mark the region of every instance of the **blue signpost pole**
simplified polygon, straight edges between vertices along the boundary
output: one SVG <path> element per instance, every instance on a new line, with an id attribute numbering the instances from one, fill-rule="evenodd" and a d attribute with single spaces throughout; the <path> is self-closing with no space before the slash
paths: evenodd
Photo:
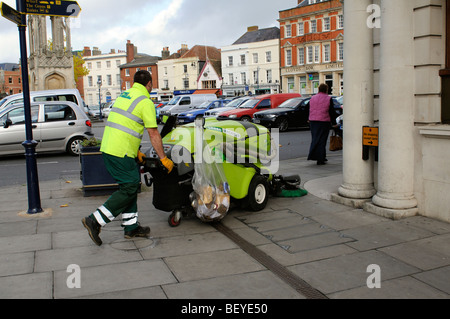
<path id="1" fill-rule="evenodd" d="M 33 139 L 32 124 L 31 109 L 29 83 L 27 54 L 26 35 L 26 19 L 25 0 L 16 0 L 16 10 L 22 13 L 21 22 L 18 26 L 19 32 L 20 46 L 21 60 L 22 78 L 24 101 L 25 129 L 26 127 L 26 140 L 22 144 L 25 149 L 27 178 L 28 194 L 28 214 L 35 214 L 43 212 L 41 205 L 39 186 L 38 174 L 36 156 L 36 147 L 38 143 Z"/>

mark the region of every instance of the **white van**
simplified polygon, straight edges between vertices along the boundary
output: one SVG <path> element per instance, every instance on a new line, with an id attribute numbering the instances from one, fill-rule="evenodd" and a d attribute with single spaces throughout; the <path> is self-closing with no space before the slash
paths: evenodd
<path id="1" fill-rule="evenodd" d="M 160 115 L 161 121 L 165 115 L 166 116 L 175 115 L 183 112 L 193 108 L 205 102 L 211 102 L 218 99 L 217 98 L 216 94 L 191 94 L 189 95 L 180 95 L 176 96 L 165 106 L 160 110 Z"/>
<path id="2" fill-rule="evenodd" d="M 57 90 L 35 91 L 30 91 L 30 97 L 31 103 L 35 102 L 52 101 L 67 101 L 72 102 L 78 105 L 83 112 L 87 113 L 88 109 L 78 90 L 76 89 L 59 89 Z M 20 103 L 23 103 L 23 93 L 7 96 L 4 99 L 0 100 L 0 111 L 8 106 Z"/>

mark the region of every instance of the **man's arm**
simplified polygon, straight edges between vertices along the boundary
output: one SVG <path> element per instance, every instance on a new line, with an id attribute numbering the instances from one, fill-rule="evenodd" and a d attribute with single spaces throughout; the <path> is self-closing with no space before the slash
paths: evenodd
<path id="1" fill-rule="evenodd" d="M 151 143 L 159 158 L 162 159 L 166 157 L 163 146 L 161 136 L 157 128 L 147 128 L 147 132 L 148 132 Z"/>

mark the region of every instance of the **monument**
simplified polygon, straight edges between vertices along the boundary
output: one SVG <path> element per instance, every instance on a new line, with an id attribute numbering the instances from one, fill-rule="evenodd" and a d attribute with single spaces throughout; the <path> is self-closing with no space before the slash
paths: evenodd
<path id="1" fill-rule="evenodd" d="M 57 89 L 71 89 L 76 88 L 74 77 L 74 68 L 71 47 L 70 18 L 66 17 L 53 16 L 49 18 L 38 15 L 28 15 L 29 46 L 30 47 L 29 58 L 30 91 L 48 90 Z M 51 41 L 47 37 L 47 24 L 48 18 L 51 23 Z"/>

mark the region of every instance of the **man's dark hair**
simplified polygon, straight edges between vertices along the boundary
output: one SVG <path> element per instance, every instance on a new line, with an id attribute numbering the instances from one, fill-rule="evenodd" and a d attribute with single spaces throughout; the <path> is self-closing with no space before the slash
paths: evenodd
<path id="1" fill-rule="evenodd" d="M 137 71 L 134 77 L 134 82 L 142 85 L 145 86 L 150 82 L 152 82 L 152 77 L 150 73 L 148 71 L 144 70 Z"/>

